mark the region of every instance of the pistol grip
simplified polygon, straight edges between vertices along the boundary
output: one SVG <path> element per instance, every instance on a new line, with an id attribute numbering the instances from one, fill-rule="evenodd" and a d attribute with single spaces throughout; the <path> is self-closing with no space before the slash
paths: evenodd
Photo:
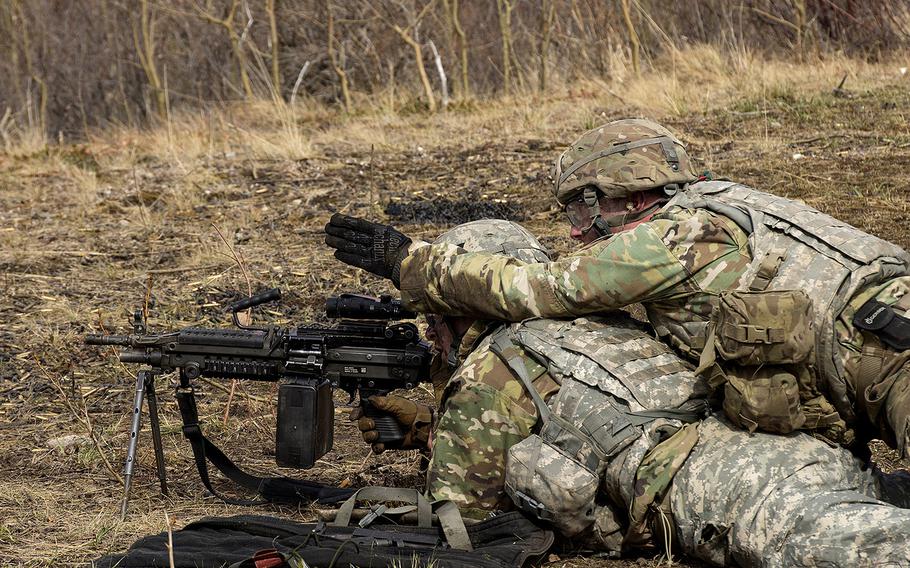
<path id="1" fill-rule="evenodd" d="M 404 439 L 404 433 L 401 426 L 393 415 L 379 410 L 368 401 L 364 400 L 362 404 L 363 411 L 365 416 L 372 419 L 375 425 L 375 429 L 379 432 L 379 438 L 372 443 L 383 443 L 388 447 L 393 448 L 402 444 Z"/>

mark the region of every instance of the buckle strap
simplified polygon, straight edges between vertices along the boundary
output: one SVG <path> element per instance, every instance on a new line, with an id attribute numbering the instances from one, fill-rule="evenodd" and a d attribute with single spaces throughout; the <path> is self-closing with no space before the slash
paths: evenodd
<path id="1" fill-rule="evenodd" d="M 589 163 L 614 154 L 624 153 L 630 150 L 646 146 L 655 145 L 661 145 L 662 149 L 666 152 L 666 147 L 663 142 L 668 141 L 672 150 L 673 139 L 666 136 L 660 136 L 626 143 L 618 144 L 589 156 L 584 160 L 580 160 L 573 165 L 559 176 L 558 183 L 562 184 L 578 170 Z M 678 158 L 674 150 L 673 155 L 667 155 L 665 152 L 665 158 L 669 164 L 678 163 Z"/>
<path id="2" fill-rule="evenodd" d="M 548 406 L 534 386 L 528 374 L 526 366 L 522 358 L 515 353 L 516 346 L 510 337 L 510 330 L 505 326 L 501 331 L 494 334 L 491 338 L 490 349 L 506 363 L 523 384 L 538 410 L 540 419 L 544 424 L 550 420 L 550 411 Z M 508 351 L 513 351 L 510 355 Z"/>
<path id="3" fill-rule="evenodd" d="M 785 342 L 786 336 L 786 330 L 781 328 L 741 324 L 729 324 L 722 327 L 722 332 L 723 336 L 728 337 L 742 343 L 747 343 L 754 344 L 758 343 L 765 344 L 772 344 Z"/>
<path id="4" fill-rule="evenodd" d="M 770 250 L 763 258 L 750 285 L 750 290 L 755 291 L 762 291 L 766 290 L 775 276 L 776 276 L 781 265 L 787 257 L 787 250 Z"/>
<path id="5" fill-rule="evenodd" d="M 423 494 L 415 489 L 384 487 L 364 487 L 353 493 L 340 507 L 332 524 L 334 526 L 348 526 L 356 503 L 360 500 L 370 500 L 402 502 L 414 505 L 417 511 L 419 527 L 431 527 L 432 507 Z M 399 512 L 406 512 L 403 508 Z"/>
<path id="6" fill-rule="evenodd" d="M 422 493 L 415 489 L 388 487 L 365 487 L 352 494 L 339 508 L 332 526 L 348 526 L 356 503 L 360 500 L 370 500 L 402 502 L 414 505 L 414 507 L 402 507 L 390 509 L 384 504 L 379 505 L 363 520 L 370 519 L 366 524 L 361 521 L 361 529 L 384 513 L 405 512 L 417 508 L 418 527 L 431 528 L 434 509 L 449 546 L 454 549 L 472 551 L 473 547 L 463 520 L 455 502 L 444 500 L 431 503 Z"/>
<path id="7" fill-rule="evenodd" d="M 862 413 L 866 415 L 869 421 L 873 422 L 875 417 L 870 415 L 872 410 L 866 397 L 866 392 L 869 388 L 879 377 L 882 371 L 885 352 L 879 339 L 871 333 L 863 333 L 864 341 L 857 373 L 855 380 L 855 394 L 856 403 Z"/>
<path id="8" fill-rule="evenodd" d="M 473 551 L 473 546 L 457 505 L 451 501 L 446 500 L 440 502 L 434 503 L 435 510 L 444 534 L 450 546 L 455 549 L 469 551 Z"/>

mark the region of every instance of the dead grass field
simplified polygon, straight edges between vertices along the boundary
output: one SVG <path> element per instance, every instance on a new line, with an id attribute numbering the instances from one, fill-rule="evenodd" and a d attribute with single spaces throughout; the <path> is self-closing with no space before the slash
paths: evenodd
<path id="1" fill-rule="evenodd" d="M 214 228 L 222 232 L 246 261 L 254 290 L 281 286 L 286 299 L 256 316 L 277 323 L 323 320 L 320 308 L 325 296 L 343 291 L 386 292 L 380 281 L 335 262 L 322 243 L 322 228 L 333 211 L 393 221 L 412 236 L 431 238 L 456 223 L 492 215 L 520 220 L 558 254 L 572 249 L 561 214 L 550 204 L 546 178 L 551 159 L 581 130 L 620 116 L 643 115 L 663 121 L 681 133 L 707 168 L 719 174 L 805 202 L 907 248 L 910 244 L 910 78 L 898 71 L 908 60 L 873 65 L 837 58 L 804 66 L 770 62 L 746 55 L 732 58 L 702 47 L 661 62 L 656 73 L 637 80 L 590 83 L 546 98 L 518 97 L 493 103 L 462 104 L 441 115 L 391 116 L 378 109 L 347 117 L 312 105 L 293 109 L 264 104 L 179 118 L 151 132 L 109 131 L 84 144 L 45 147 L 27 136 L 0 154 L 0 558 L 3 566 L 67 566 L 126 548 L 137 537 L 165 529 L 165 510 L 178 527 L 203 516 L 249 512 L 221 504 L 204 493 L 182 436 L 169 376 L 158 381 L 171 496 L 159 495 L 147 425 L 140 440 L 140 454 L 127 521 L 119 521 L 121 487 L 103 463 L 106 458 L 119 473 L 126 448 L 135 369 L 118 364 L 112 351 L 82 346 L 82 334 L 126 329 L 128 314 L 148 300 L 152 331 L 194 324 L 229 325 L 221 307 L 247 292 L 247 285 Z M 199 407 L 207 432 L 246 467 L 262 472 L 273 471 L 274 409 L 270 385 L 241 385 L 224 424 L 227 393 L 204 383 Z M 337 408 L 336 447 L 309 472 L 286 472 L 332 483 L 419 485 L 418 456 L 407 454 L 371 456 Z M 313 510 L 272 507 L 257 511 L 312 520 Z M 550 566 L 607 566 L 607 560 L 555 558 Z M 86 428 L 63 401 L 65 396 L 77 413 L 86 408 L 98 445 L 85 439 Z M 48 442 L 73 433 L 83 440 L 65 450 L 50 449 Z M 889 467 L 903 467 L 883 451 L 879 459 Z M 646 558 L 614 565 L 655 565 Z M 831 91 L 846 74 L 845 93 Z"/>

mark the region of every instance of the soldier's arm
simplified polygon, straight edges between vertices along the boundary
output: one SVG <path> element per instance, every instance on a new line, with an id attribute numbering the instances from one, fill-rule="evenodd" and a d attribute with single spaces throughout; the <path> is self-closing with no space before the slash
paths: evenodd
<path id="1" fill-rule="evenodd" d="M 503 492 L 505 468 L 509 448 L 528 436 L 536 421 L 536 414 L 516 404 L 514 400 L 489 385 L 473 384 L 461 389 L 448 400 L 445 412 L 440 417 L 434 435 L 432 454 L 427 472 L 427 489 L 434 499 L 451 499 L 463 508 L 491 510 L 509 508 L 509 497 Z"/>
<path id="2" fill-rule="evenodd" d="M 412 248 L 401 269 L 401 297 L 408 307 L 421 312 L 515 321 L 531 317 L 571 317 L 614 309 L 638 302 L 655 300 L 675 293 L 690 277 L 688 270 L 664 243 L 665 224 L 651 222 L 613 237 L 608 241 L 554 262 L 529 264 L 507 257 L 482 253 L 468 253 L 452 245 L 431 245 L 420 243 Z"/>

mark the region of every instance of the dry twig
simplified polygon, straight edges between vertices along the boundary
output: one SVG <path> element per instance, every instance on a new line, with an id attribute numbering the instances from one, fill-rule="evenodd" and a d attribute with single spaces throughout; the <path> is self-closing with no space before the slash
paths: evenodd
<path id="1" fill-rule="evenodd" d="M 215 223 L 211 223 L 213 227 L 222 241 L 230 252 L 231 257 L 240 269 L 246 281 L 248 289 L 248 297 L 252 297 L 252 285 L 248 270 L 243 259 L 233 246 L 225 237 L 223 233 Z M 223 424 L 226 425 L 229 417 L 237 382 L 235 378 L 231 383 L 228 399 L 226 403 L 223 418 Z M 248 309 L 243 315 L 244 317 L 240 322 L 248 326 L 251 322 L 251 310 Z"/>
<path id="2" fill-rule="evenodd" d="M 33 355 L 33 359 L 37 367 L 45 377 L 57 391 L 65 405 L 73 417 L 84 427 L 92 442 L 96 450 L 99 454 L 106 468 L 114 478 L 123 486 L 123 479 L 112 466 L 105 453 L 95 432 L 81 393 L 79 395 L 81 403 L 81 413 L 67 396 L 63 386 L 48 371 L 41 363 L 37 356 Z"/>
<path id="3" fill-rule="evenodd" d="M 175 563 L 173 545 L 173 537 L 172 533 L 173 525 L 166 510 L 164 511 L 168 537 L 168 542 L 167 546 L 168 554 L 169 565 L 171 568 L 175 568 Z"/>

